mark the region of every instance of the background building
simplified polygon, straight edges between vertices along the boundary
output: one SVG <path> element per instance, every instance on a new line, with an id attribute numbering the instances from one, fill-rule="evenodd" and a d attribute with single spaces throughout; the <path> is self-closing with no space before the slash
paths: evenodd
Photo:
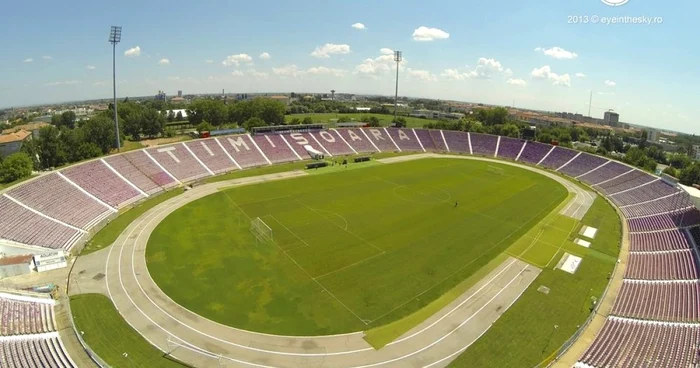
<path id="1" fill-rule="evenodd" d="M 32 269 L 33 257 L 32 255 L 21 255 L 19 256 L 13 256 L 2 258 L 0 258 L 0 279 L 8 277 L 23 275 L 31 273 Z"/>
<path id="2" fill-rule="evenodd" d="M 605 125 L 613 126 L 617 126 L 619 122 L 619 114 L 611 111 L 605 111 L 603 121 Z"/>
<path id="3" fill-rule="evenodd" d="M 33 133 L 23 130 L 18 130 L 20 131 L 0 135 L 0 157 L 6 157 L 14 153 L 19 152 L 24 142 L 31 139 Z"/>

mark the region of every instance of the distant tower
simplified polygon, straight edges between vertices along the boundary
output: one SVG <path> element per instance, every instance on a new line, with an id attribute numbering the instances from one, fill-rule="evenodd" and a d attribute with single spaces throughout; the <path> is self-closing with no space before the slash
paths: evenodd
<path id="1" fill-rule="evenodd" d="M 178 90 L 177 95 L 177 97 L 182 97 L 182 90 Z"/>
<path id="2" fill-rule="evenodd" d="M 331 90 L 331 98 L 334 102 L 334 96 L 336 91 L 335 90 Z"/>

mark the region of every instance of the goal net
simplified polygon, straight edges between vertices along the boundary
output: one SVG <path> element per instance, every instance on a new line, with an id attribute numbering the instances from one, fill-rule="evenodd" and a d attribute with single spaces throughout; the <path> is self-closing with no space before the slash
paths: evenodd
<path id="1" fill-rule="evenodd" d="M 271 242 L 273 241 L 273 234 L 272 230 L 263 220 L 257 217 L 252 219 L 250 229 L 251 231 L 258 241 Z"/>

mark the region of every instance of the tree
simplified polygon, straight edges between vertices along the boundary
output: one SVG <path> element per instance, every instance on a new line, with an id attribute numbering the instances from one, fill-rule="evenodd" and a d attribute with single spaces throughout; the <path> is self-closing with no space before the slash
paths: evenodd
<path id="1" fill-rule="evenodd" d="M 206 131 L 210 131 L 213 130 L 214 127 L 209 123 L 206 121 L 201 122 L 203 123 L 198 124 L 196 128 L 199 133 Z"/>
<path id="2" fill-rule="evenodd" d="M 685 169 L 681 170 L 680 174 L 678 178 L 682 184 L 687 185 L 700 184 L 700 163 L 696 163 L 691 166 L 686 167 Z"/>
<path id="3" fill-rule="evenodd" d="M 307 116 L 308 117 L 306 117 L 302 120 L 302 124 L 309 125 L 307 124 L 312 124 L 314 123 L 312 118 Z"/>
<path id="4" fill-rule="evenodd" d="M 114 126 L 109 118 L 101 115 L 96 115 L 81 125 L 86 142 L 90 142 L 99 147 L 103 154 L 107 154 L 110 150 L 116 146 Z"/>
<path id="5" fill-rule="evenodd" d="M 375 116 L 369 116 L 366 121 L 369 125 L 371 127 L 378 127 L 380 126 L 380 122 L 378 118 Z"/>
<path id="6" fill-rule="evenodd" d="M 501 127 L 501 129 L 500 134 L 504 136 L 516 138 L 519 138 L 520 134 L 520 130 L 518 126 L 514 124 L 506 124 Z"/>
<path id="7" fill-rule="evenodd" d="M 68 160 L 68 154 L 64 143 L 60 138 L 60 130 L 54 126 L 44 126 L 39 131 L 39 136 L 36 140 L 35 152 L 39 155 L 40 165 L 43 169 L 64 165 Z"/>
<path id="8" fill-rule="evenodd" d="M 344 123 L 352 121 L 350 120 L 352 119 L 348 116 L 340 116 L 342 117 L 338 118 L 338 122 L 340 123 Z"/>
<path id="9" fill-rule="evenodd" d="M 396 119 L 392 119 L 392 123 L 397 127 L 406 127 L 407 123 L 406 119 L 403 117 L 397 117 Z"/>
<path id="10" fill-rule="evenodd" d="M 167 122 L 173 122 L 175 119 L 175 112 L 174 114 L 173 110 L 168 110 L 167 115 Z"/>
<path id="11" fill-rule="evenodd" d="M 177 122 L 178 121 L 183 121 L 184 119 L 182 112 L 183 111 L 178 111 L 175 118 Z"/>
<path id="12" fill-rule="evenodd" d="M 670 155 L 669 160 L 670 165 L 677 169 L 683 169 L 690 165 L 691 161 L 689 157 L 685 154 L 681 153 L 675 153 Z"/>
<path id="13" fill-rule="evenodd" d="M 141 129 L 143 134 L 150 137 L 154 137 L 159 135 L 163 133 L 166 122 L 165 119 L 161 113 L 154 109 L 148 108 L 143 112 L 142 117 L 142 125 Z"/>
<path id="14" fill-rule="evenodd" d="M 678 176 L 678 170 L 677 170 L 671 166 L 667 166 L 662 172 L 673 177 L 677 178 Z"/>
<path id="15" fill-rule="evenodd" d="M 267 124 L 261 118 L 257 117 L 251 117 L 251 118 L 245 121 L 243 125 L 243 126 L 246 130 L 251 131 L 253 127 L 266 126 Z"/>
<path id="16" fill-rule="evenodd" d="M 289 124 L 294 125 L 299 125 L 303 122 L 297 117 L 295 117 L 290 120 Z"/>
<path id="17" fill-rule="evenodd" d="M 31 157 L 25 153 L 21 152 L 17 152 L 4 159 L 0 165 L 0 181 L 7 183 L 7 182 L 11 182 L 30 176 L 33 169 L 33 161 Z"/>

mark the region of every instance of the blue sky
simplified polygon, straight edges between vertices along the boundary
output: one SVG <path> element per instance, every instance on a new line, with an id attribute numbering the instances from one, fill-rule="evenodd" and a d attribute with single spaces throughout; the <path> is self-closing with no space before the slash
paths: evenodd
<path id="1" fill-rule="evenodd" d="M 111 96 L 111 46 L 107 41 L 110 25 L 123 25 L 122 42 L 117 46 L 118 96 L 154 95 L 160 89 L 171 95 L 180 89 L 185 93 L 217 92 L 245 92 L 294 91 L 393 94 L 395 72 L 390 50 L 403 50 L 404 56 L 400 79 L 400 95 L 471 101 L 587 114 L 589 92 L 593 91 L 592 115 L 600 118 L 607 108 L 619 112 L 623 121 L 700 134 L 700 56 L 699 41 L 700 3 L 693 1 L 630 0 L 621 6 L 608 6 L 601 0 L 401 1 L 318 1 L 124 1 L 115 2 L 75 1 L 40 1 L 4 3 L 0 34 L 0 107 L 14 106 Z M 662 18 L 662 24 L 601 24 L 608 19 L 620 16 Z"/>

